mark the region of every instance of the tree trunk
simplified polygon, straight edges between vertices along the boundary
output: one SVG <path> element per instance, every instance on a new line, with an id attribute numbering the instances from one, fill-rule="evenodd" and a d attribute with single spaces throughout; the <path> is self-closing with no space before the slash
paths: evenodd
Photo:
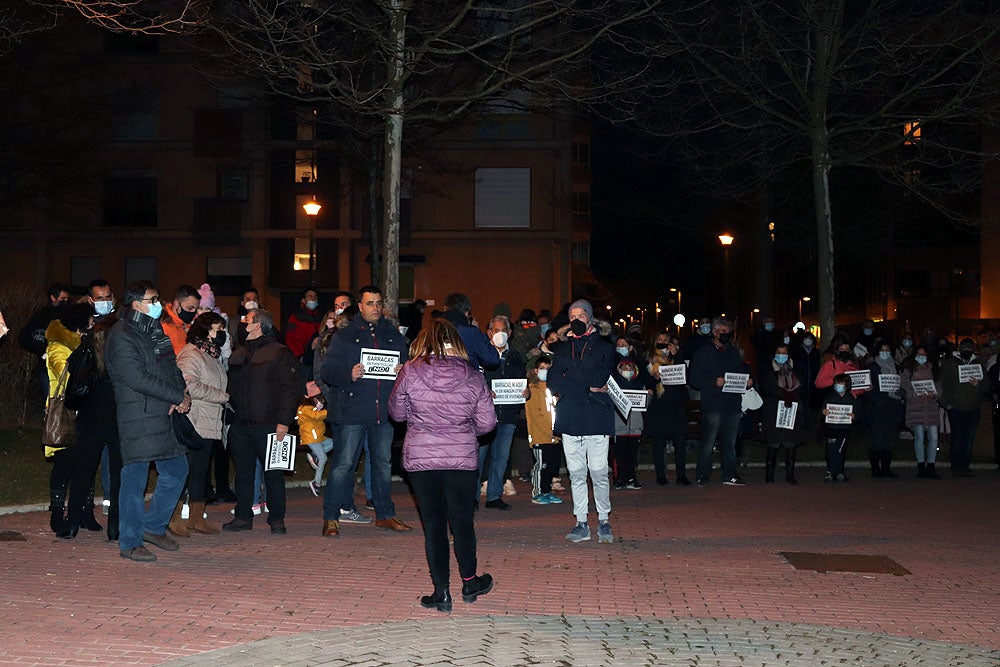
<path id="1" fill-rule="evenodd" d="M 384 167 L 384 162 L 379 141 L 371 140 L 371 152 L 367 173 L 368 189 L 370 264 L 370 276 L 369 283 L 373 285 L 381 285 L 382 267 L 381 225 L 382 217 L 382 203 L 380 199 L 379 177 Z"/>
<path id="2" fill-rule="evenodd" d="M 388 110 L 385 127 L 384 166 L 383 188 L 382 188 L 385 231 L 383 259 L 384 263 L 383 288 L 384 307 L 398 318 L 399 284 L 399 243 L 400 213 L 399 198 L 400 194 L 403 118 L 403 102 L 406 11 L 403 7 L 403 0 L 390 0 L 389 41 L 392 45 L 394 58 L 389 67 L 386 96 Z"/>
<path id="3" fill-rule="evenodd" d="M 826 127 L 815 129 L 812 141 L 813 185 L 818 244 L 817 258 L 818 316 L 821 329 L 820 349 L 824 349 L 832 339 L 835 327 L 834 247 L 829 179 L 830 169 L 830 158 L 825 139 Z"/>

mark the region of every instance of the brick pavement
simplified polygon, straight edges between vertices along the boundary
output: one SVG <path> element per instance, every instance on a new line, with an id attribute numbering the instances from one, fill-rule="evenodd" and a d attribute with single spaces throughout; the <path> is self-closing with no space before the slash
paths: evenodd
<path id="1" fill-rule="evenodd" d="M 1000 665 L 1000 583 L 996 578 L 998 536 L 997 472 L 982 469 L 976 479 L 915 480 L 905 467 L 899 480 L 871 480 L 859 469 L 850 485 L 823 485 L 820 468 L 805 468 L 799 486 L 763 485 L 759 469 L 749 472 L 749 487 L 665 488 L 613 492 L 615 544 L 570 544 L 562 538 L 572 524 L 569 505 L 532 506 L 523 483 L 510 512 L 483 509 L 477 517 L 481 569 L 495 575 L 496 589 L 471 606 L 458 601 L 450 617 L 420 608 L 417 599 L 429 591 L 421 533 L 389 534 L 364 526 L 346 526 L 340 539 L 320 537 L 320 501 L 303 488 L 289 491 L 288 536 L 271 536 L 262 520 L 251 533 L 194 536 L 152 565 L 123 561 L 101 534 L 83 533 L 73 542 L 54 539 L 42 511 L 0 516 L 0 530 L 19 530 L 27 541 L 0 543 L 0 663 L 7 664 L 202 664 L 363 664 L 522 664 L 543 659 L 550 664 L 883 664 Z M 778 554 L 781 550 L 886 555 L 913 572 L 907 576 L 796 571 Z M 419 527 L 413 503 L 401 482 L 393 488 L 400 517 Z M 579 647 L 566 619 L 574 628 L 608 627 L 605 638 Z M 227 508 L 210 508 L 213 522 L 227 519 Z M 524 651 L 538 639 L 545 648 L 536 655 Z M 355 646 L 345 657 L 336 657 L 335 646 Z M 422 657 L 410 661 L 396 646 Z M 483 635 L 489 637 L 489 651 L 480 650 Z M 540 624 L 558 629 L 539 634 Z"/>

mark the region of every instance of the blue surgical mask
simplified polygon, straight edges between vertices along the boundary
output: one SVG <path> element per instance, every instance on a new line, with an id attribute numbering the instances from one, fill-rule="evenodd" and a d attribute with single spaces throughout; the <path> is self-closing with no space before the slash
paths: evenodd
<path id="1" fill-rule="evenodd" d="M 814 344 L 813 340 L 809 338 L 807 338 L 802 341 L 802 346 L 807 350 L 812 348 Z"/>
<path id="2" fill-rule="evenodd" d="M 163 307 L 161 302 L 157 302 L 149 304 L 149 310 L 147 314 L 150 317 L 155 320 L 160 318 L 162 314 Z"/>
<path id="3" fill-rule="evenodd" d="M 699 330 L 702 335 L 709 335 L 711 332 L 711 323 L 708 323 L 700 325 Z"/>
<path id="4" fill-rule="evenodd" d="M 843 384 L 835 384 L 834 387 L 835 391 L 840 395 L 844 395 L 846 391 L 846 386 Z"/>
<path id="5" fill-rule="evenodd" d="M 774 359 L 777 364 L 782 365 L 786 363 L 789 358 L 787 354 L 776 354 Z"/>
<path id="6" fill-rule="evenodd" d="M 629 352 L 629 348 L 627 347 L 617 347 L 616 349 L 617 353 L 621 356 L 627 356 Z"/>
<path id="7" fill-rule="evenodd" d="M 883 360 L 887 360 L 891 358 L 891 353 L 888 351 L 880 351 L 879 354 L 879 358 Z"/>
<path id="8" fill-rule="evenodd" d="M 903 339 L 902 344 L 905 348 L 909 348 L 913 345 L 913 341 L 909 339 Z"/>
<path id="9" fill-rule="evenodd" d="M 547 377 L 548 369 L 538 369 L 537 374 L 538 380 L 543 382 L 547 381 Z"/>
<path id="10" fill-rule="evenodd" d="M 312 300 L 308 301 L 307 301 L 305 305 L 308 310 L 316 310 L 318 307 L 318 301 Z"/>
<path id="11" fill-rule="evenodd" d="M 623 378 L 627 380 L 631 380 L 635 375 L 635 371 L 628 370 L 626 371 L 622 371 L 621 374 Z"/>
<path id="12" fill-rule="evenodd" d="M 548 331 L 551 329 L 552 325 L 548 323 L 540 324 L 540 338 L 544 338 Z"/>
<path id="13" fill-rule="evenodd" d="M 863 327 L 863 331 L 864 335 L 868 336 L 872 335 L 874 330 L 871 328 L 866 328 L 868 327 L 864 328 Z"/>
<path id="14" fill-rule="evenodd" d="M 114 309 L 114 303 L 111 301 L 98 301 L 94 302 L 95 315 L 101 316 L 105 316 L 110 314 Z"/>
<path id="15" fill-rule="evenodd" d="M 928 359 L 925 355 L 916 355 L 915 358 L 916 363 L 922 365 L 926 363 L 927 363 Z"/>
<path id="16" fill-rule="evenodd" d="M 775 327 L 774 323 L 770 322 L 764 324 L 764 329 L 769 332 L 774 331 Z"/>
<path id="17" fill-rule="evenodd" d="M 783 343 L 786 345 L 790 344 L 791 340 L 790 337 L 786 336 L 783 339 Z"/>

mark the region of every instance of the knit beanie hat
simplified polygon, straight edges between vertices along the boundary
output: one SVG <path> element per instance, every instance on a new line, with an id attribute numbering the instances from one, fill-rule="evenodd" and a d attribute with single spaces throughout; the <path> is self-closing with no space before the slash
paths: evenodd
<path id="1" fill-rule="evenodd" d="M 215 305 L 215 299 L 213 291 L 208 283 L 204 283 L 199 287 L 198 292 L 201 296 L 199 305 L 201 308 L 214 309 Z"/>
<path id="2" fill-rule="evenodd" d="M 592 306 L 590 302 L 584 299 L 578 299 L 571 304 L 569 308 L 570 311 L 577 308 L 584 310 L 587 316 L 588 322 L 593 320 L 593 310 Z"/>

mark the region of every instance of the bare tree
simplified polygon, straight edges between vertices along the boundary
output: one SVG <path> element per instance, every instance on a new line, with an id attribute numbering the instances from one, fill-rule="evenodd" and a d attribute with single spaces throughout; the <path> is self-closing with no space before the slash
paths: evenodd
<path id="1" fill-rule="evenodd" d="M 813 213 L 816 225 L 818 268 L 818 305 L 824 340 L 829 340 L 835 325 L 834 257 L 835 218 L 831 200 L 831 171 L 849 166 L 868 169 L 940 207 L 943 195 L 974 189 L 984 155 L 974 139 L 978 125 L 994 121 L 996 80 L 1000 67 L 1000 16 L 986 5 L 956 0 L 946 2 L 887 0 L 852 2 L 845 0 L 729 0 L 725 2 L 686 1 L 664 8 L 652 33 L 657 43 L 633 50 L 658 61 L 661 75 L 648 87 L 655 97 L 637 96 L 618 112 L 618 118 L 661 136 L 716 136 L 718 152 L 732 156 L 731 162 L 764 165 L 758 173 L 766 178 L 801 165 L 811 173 Z M 666 43 L 668 56 L 660 58 L 655 52 Z"/>
<path id="2" fill-rule="evenodd" d="M 124 32 L 150 34 L 160 34 L 189 32 L 203 25 L 210 3 L 206 0 L 28 0 L 35 4 L 53 9 L 68 9 L 78 13 L 88 20 L 114 32 Z"/>

